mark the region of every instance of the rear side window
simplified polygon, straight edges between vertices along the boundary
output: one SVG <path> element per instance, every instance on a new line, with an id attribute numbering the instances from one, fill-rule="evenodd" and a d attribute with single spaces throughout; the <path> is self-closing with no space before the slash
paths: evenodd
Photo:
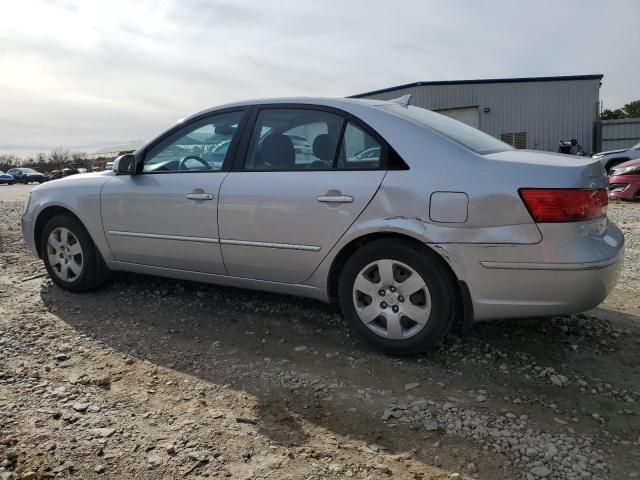
<path id="1" fill-rule="evenodd" d="M 265 109 L 260 111 L 252 136 L 245 166 L 245 170 L 321 170 L 332 169 L 344 119 L 339 115 L 321 110 L 301 109 L 286 109 Z"/>
<path id="2" fill-rule="evenodd" d="M 337 169 L 376 169 L 381 167 L 381 158 L 382 146 L 372 136 L 356 125 L 351 122 L 348 122 L 345 129 L 343 139 L 337 164 Z"/>
<path id="3" fill-rule="evenodd" d="M 248 144 L 248 151 L 245 159 L 244 170 L 253 171 L 275 171 L 328 170 L 333 169 L 346 170 L 408 169 L 406 165 L 393 149 L 384 144 L 374 133 L 370 133 L 367 128 L 337 112 L 306 108 L 264 108 L 259 111 Z"/>

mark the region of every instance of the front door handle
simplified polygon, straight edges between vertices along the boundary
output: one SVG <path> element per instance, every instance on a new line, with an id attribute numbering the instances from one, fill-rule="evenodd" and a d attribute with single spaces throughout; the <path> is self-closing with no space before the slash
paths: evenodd
<path id="1" fill-rule="evenodd" d="M 317 198 L 318 201 L 324 203 L 351 203 L 355 200 L 352 196 L 346 195 L 322 195 Z"/>
<path id="2" fill-rule="evenodd" d="M 204 193 L 190 193 L 185 195 L 186 198 L 190 200 L 198 200 L 200 201 L 205 200 L 211 200 L 214 198 L 214 194 Z"/>

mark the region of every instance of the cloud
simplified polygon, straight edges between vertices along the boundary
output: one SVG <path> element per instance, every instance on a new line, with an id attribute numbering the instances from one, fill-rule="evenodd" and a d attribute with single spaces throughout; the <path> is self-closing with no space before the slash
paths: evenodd
<path id="1" fill-rule="evenodd" d="M 363 0 L 314 2 L 193 0 L 92 2 L 67 0 L 24 0 L 6 5 L 0 20 L 0 152 L 29 153 L 60 145 L 88 150 L 107 144 L 148 138 L 184 115 L 215 105 L 241 99 L 274 96 L 341 96 L 413 81 L 597 73 L 605 73 L 601 97 L 609 108 L 640 97 L 634 80 L 640 77 L 640 65 L 634 61 L 640 37 L 636 24 L 640 14 L 640 4 L 634 0 L 613 0 L 605 5 L 595 0 L 552 2 L 547 0 L 478 2 L 469 0 L 372 2 Z"/>

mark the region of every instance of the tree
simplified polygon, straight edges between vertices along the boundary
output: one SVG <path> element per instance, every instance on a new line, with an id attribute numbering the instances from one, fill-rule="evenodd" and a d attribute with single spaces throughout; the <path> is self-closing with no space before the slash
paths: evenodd
<path id="1" fill-rule="evenodd" d="M 636 100 L 625 104 L 622 108 L 626 118 L 640 118 L 640 100 Z"/>
<path id="2" fill-rule="evenodd" d="M 84 166 L 87 155 L 87 153 L 85 152 L 79 151 L 75 151 L 71 153 L 71 159 L 73 163 L 77 166 Z"/>
<path id="3" fill-rule="evenodd" d="M 6 171 L 10 169 L 18 166 L 21 164 L 21 160 L 18 156 L 11 154 L 0 154 L 0 171 Z"/>
<path id="4" fill-rule="evenodd" d="M 87 153 L 82 151 L 75 151 L 71 153 L 71 157 L 73 161 L 81 161 L 85 159 L 87 155 Z"/>
<path id="5" fill-rule="evenodd" d="M 610 109 L 604 109 L 601 113 L 601 120 L 608 120 L 630 118 L 640 118 L 640 100 L 636 100 L 628 103 L 623 106 L 623 107 L 612 110 Z"/>
<path id="6" fill-rule="evenodd" d="M 614 110 L 608 109 L 606 109 L 601 112 L 601 119 L 604 120 L 611 120 L 625 118 L 625 114 L 622 110 L 622 109 L 619 108 Z"/>
<path id="7" fill-rule="evenodd" d="M 57 147 L 53 149 L 49 155 L 49 161 L 54 167 L 58 168 L 62 168 L 70 159 L 70 155 L 69 150 L 62 147 Z"/>

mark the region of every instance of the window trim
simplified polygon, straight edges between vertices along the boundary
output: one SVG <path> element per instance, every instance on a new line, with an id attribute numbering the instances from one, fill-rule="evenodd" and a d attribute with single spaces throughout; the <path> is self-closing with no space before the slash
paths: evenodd
<path id="1" fill-rule="evenodd" d="M 250 115 L 251 107 L 242 107 L 226 108 L 207 112 L 189 119 L 189 121 L 178 123 L 173 126 L 139 150 L 134 153 L 134 159 L 136 167 L 136 175 L 177 174 L 212 173 L 226 172 L 230 171 L 235 161 L 235 157 L 237 153 L 240 140 L 243 136 Z M 232 138 L 230 145 L 221 168 L 217 170 L 196 170 L 143 172 L 143 169 L 145 160 L 150 150 L 173 136 L 181 131 L 186 129 L 194 124 L 206 119 L 225 114 L 239 112 L 243 114 L 239 121 L 236 134 Z"/>
<path id="2" fill-rule="evenodd" d="M 236 153 L 234 162 L 231 170 L 256 173 L 267 172 L 329 172 L 336 171 L 353 172 L 389 170 L 408 170 L 409 168 L 404 160 L 400 165 L 392 165 L 390 161 L 392 158 L 398 163 L 399 156 L 382 136 L 363 121 L 348 112 L 335 107 L 321 105 L 301 103 L 278 103 L 274 104 L 261 104 L 252 106 L 250 113 L 247 117 L 247 123 L 241 137 L 242 141 Z M 272 169 L 250 170 L 245 168 L 250 144 L 257 126 L 257 119 L 260 112 L 264 110 L 275 110 L 275 109 L 298 110 L 315 110 L 335 114 L 343 119 L 336 154 L 331 168 L 279 169 Z M 373 168 L 337 169 L 337 160 L 343 142 L 345 127 L 349 121 L 371 136 L 374 140 L 380 144 L 381 151 L 380 166 Z"/>

